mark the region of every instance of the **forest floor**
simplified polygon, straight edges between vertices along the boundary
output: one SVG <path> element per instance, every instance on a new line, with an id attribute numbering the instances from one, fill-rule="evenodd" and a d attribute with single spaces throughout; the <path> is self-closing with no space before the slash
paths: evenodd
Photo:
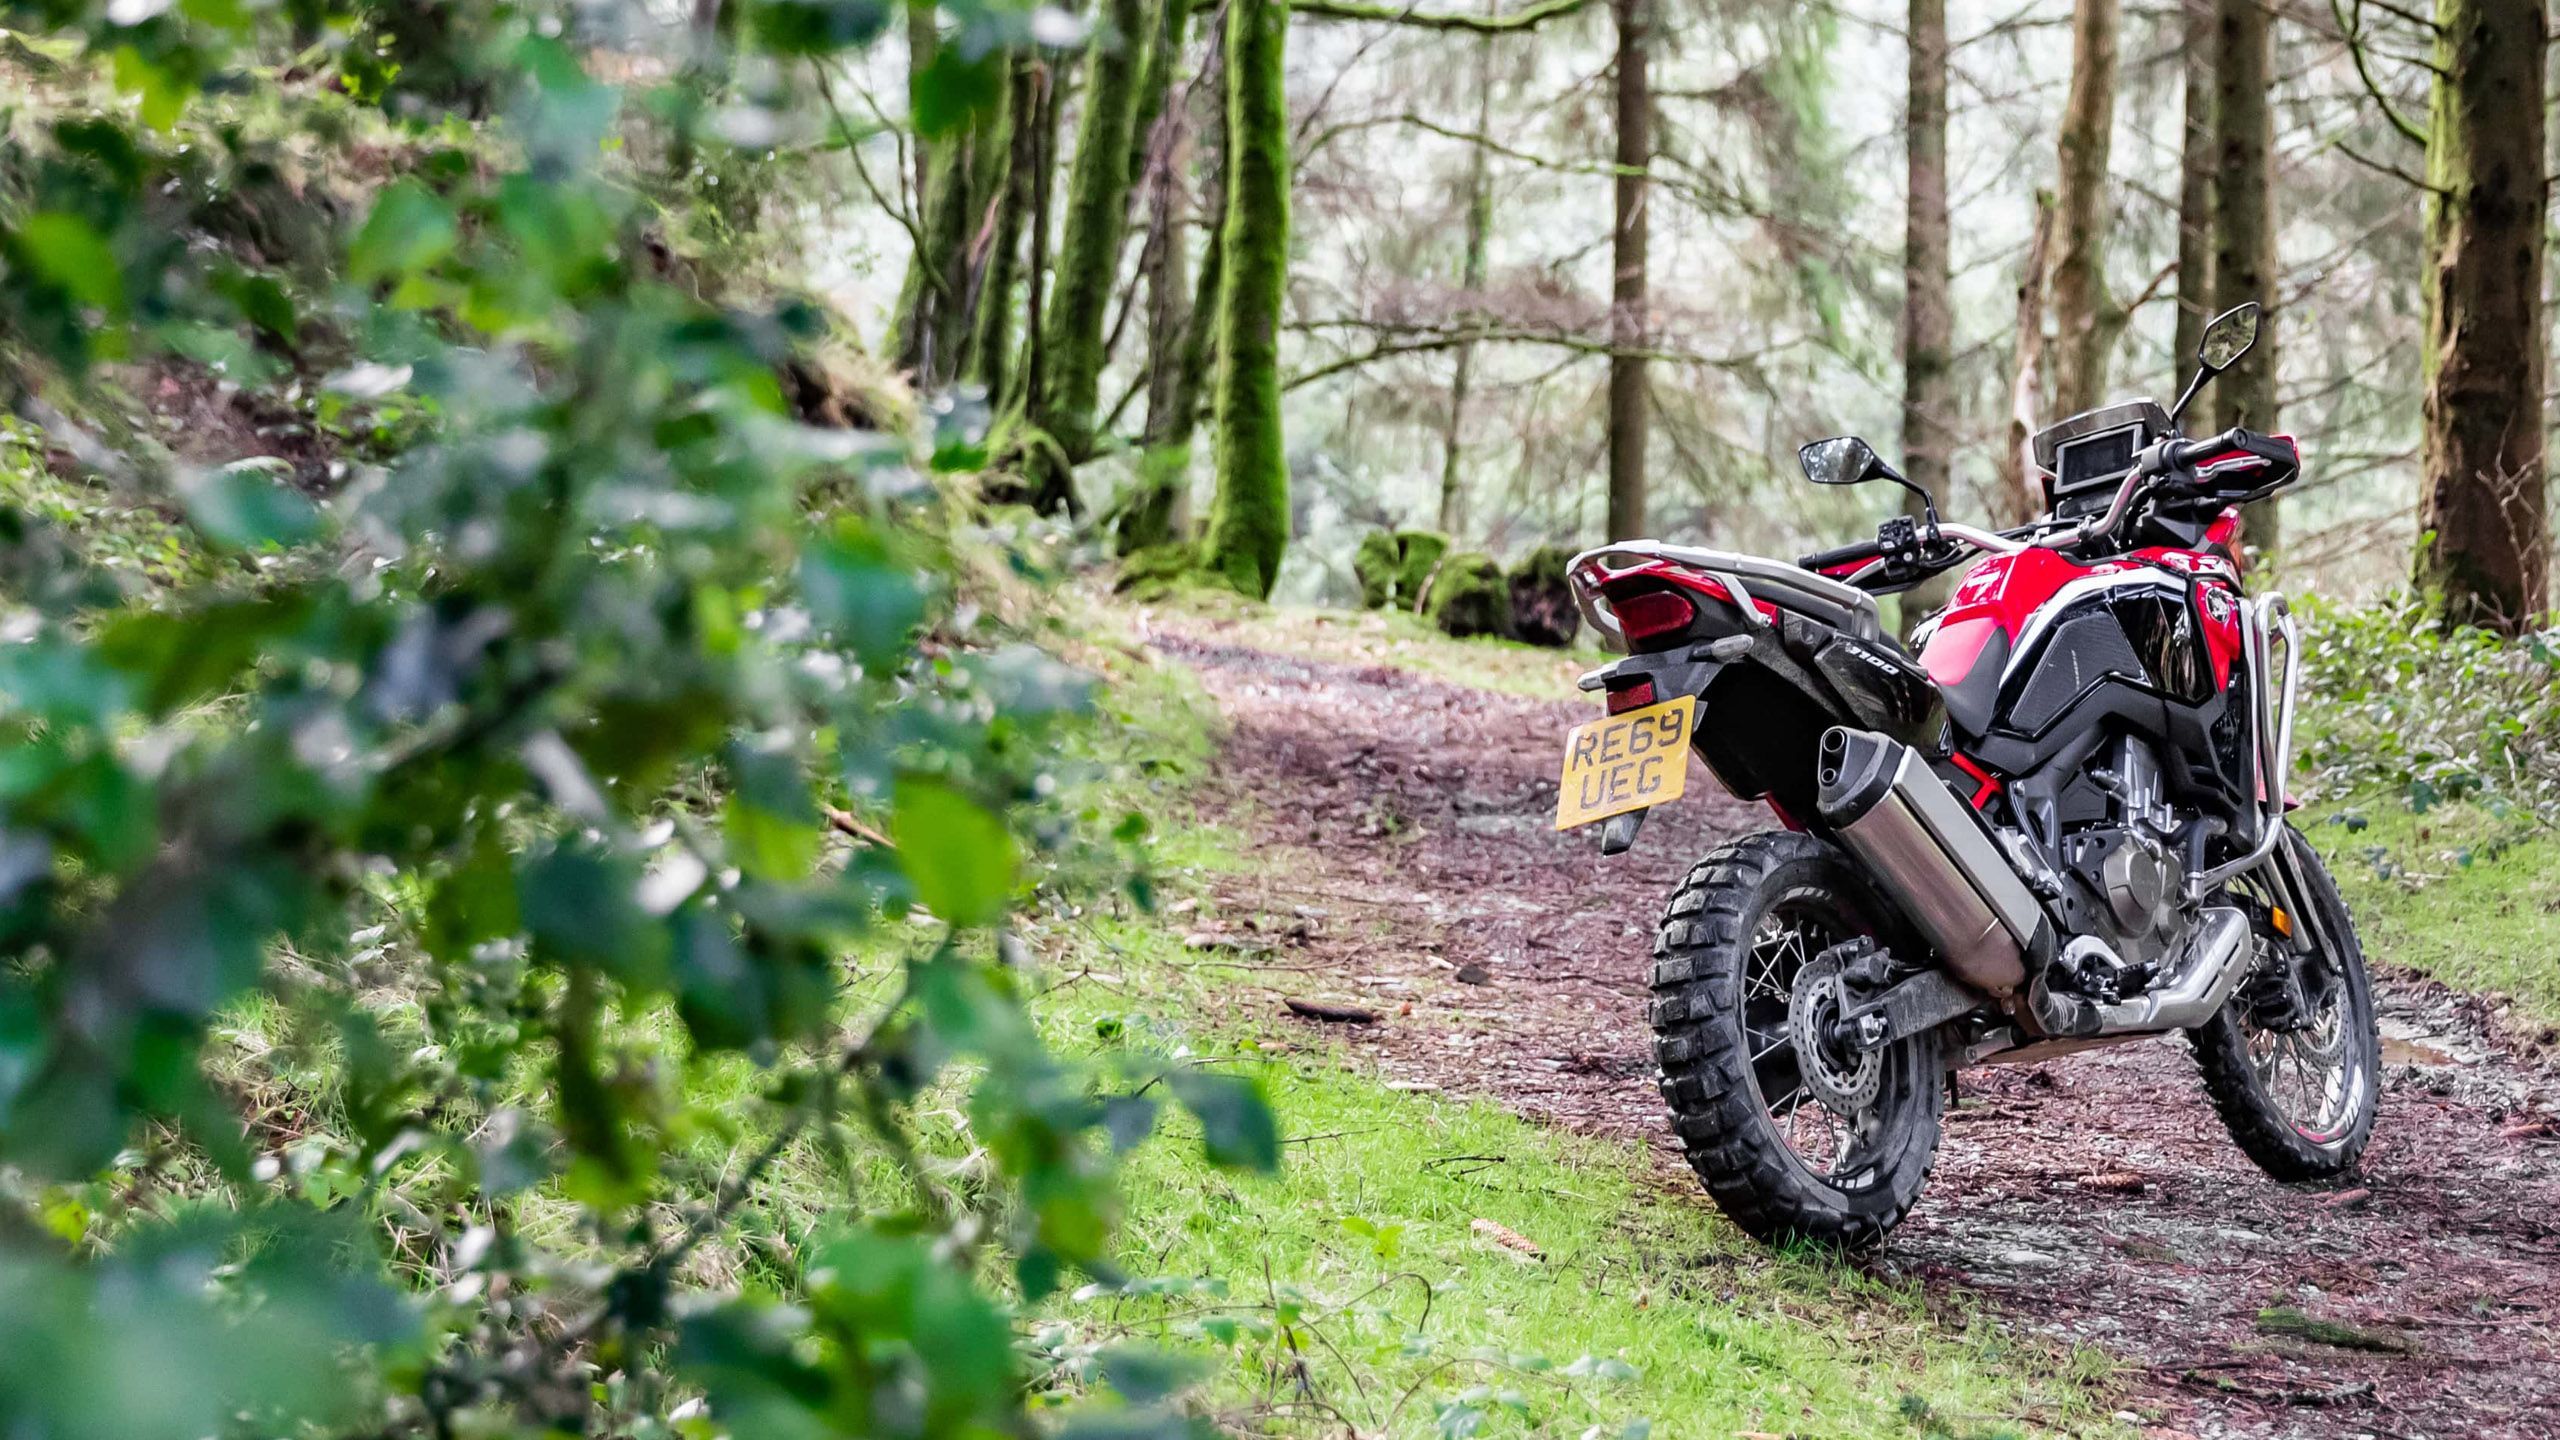
<path id="1" fill-rule="evenodd" d="M 2323 1191 L 2265 1180 L 2225 1138 L 2182 1042 L 2160 1041 L 1963 1076 L 1930 1187 L 1912 1218 L 1858 1265 L 2053 1340 L 2096 1346 L 2117 1359 L 2126 1407 L 2153 1437 L 2545 1437 L 2560 1433 L 2560 1076 L 2514 1052 L 2480 1000 L 2404 971 L 2376 954 L 2387 1066 L 2379 1125 L 2358 1177 Z M 1187 944 L 1239 957 L 1231 1001 L 1276 1035 L 1291 1027 L 1400 1088 L 1476 1097 L 1580 1133 L 1641 1144 L 1654 1159 L 1664 1203 L 1709 1205 L 1681 1162 L 1656 1092 L 1644 1013 L 1653 919 L 1681 872 L 1715 844 L 1770 822 L 1707 784 L 1651 820 L 1631 854 L 1603 861 L 1590 835 L 1551 831 L 1560 737 L 1594 712 L 1570 685 L 1576 664 L 1548 653 L 1411 639 L 1377 617 L 1141 611 L 1138 638 L 1194 671 L 1225 714 L 1224 760 L 1207 796 L 1221 822 L 1251 837 L 1254 863 L 1221 877 Z M 1373 1013 L 1370 1024 L 1302 1018 L 1289 999 Z"/>

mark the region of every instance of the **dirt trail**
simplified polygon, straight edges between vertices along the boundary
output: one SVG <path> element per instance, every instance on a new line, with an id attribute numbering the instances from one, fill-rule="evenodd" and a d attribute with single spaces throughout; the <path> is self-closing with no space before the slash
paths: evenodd
<path id="1" fill-rule="evenodd" d="M 2379 978 L 2389 1061 L 2377 1134 L 2353 1188 L 2320 1192 L 2269 1183 L 2225 1139 L 2182 1042 L 2155 1042 L 1965 1076 L 1933 1180 L 1914 1217 L 1866 1265 L 1974 1298 L 2012 1325 L 2103 1348 L 2133 1367 L 2134 1405 L 2159 1437 L 2560 1437 L 2560 1135 L 2560 1086 L 2497 1049 L 2458 997 L 2385 967 Z M 1264 875 L 1228 881 L 1218 920 L 1250 945 L 1275 944 L 1272 992 L 1375 1011 L 1380 1023 L 1323 1027 L 1380 1074 L 1415 1087 L 1491 1095 L 1513 1110 L 1589 1132 L 1645 1137 L 1674 1169 L 1678 1155 L 1654 1087 L 1643 1007 L 1653 918 L 1681 871 L 1718 841 L 1771 823 L 1711 785 L 1651 819 L 1634 853 L 1604 862 L 1590 837 L 1551 832 L 1557 746 L 1589 702 L 1529 700 L 1432 681 L 1400 669 L 1290 658 L 1236 643 L 1231 625 L 1184 618 L 1149 639 L 1200 674 L 1233 726 L 1223 781 L 1257 844 L 1285 853 Z M 2353 1328 L 2319 1340 L 2289 1333 L 2276 1307 Z M 1672 1192 L 1708 1203 L 1680 1169 Z"/>

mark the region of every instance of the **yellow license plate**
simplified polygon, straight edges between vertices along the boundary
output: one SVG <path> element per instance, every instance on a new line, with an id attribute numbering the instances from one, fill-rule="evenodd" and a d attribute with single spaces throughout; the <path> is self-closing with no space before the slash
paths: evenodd
<path id="1" fill-rule="evenodd" d="M 1677 800 L 1684 791 L 1697 702 L 1695 695 L 1670 700 L 1578 726 L 1568 735 L 1556 822 L 1560 831 L 1612 816 Z"/>

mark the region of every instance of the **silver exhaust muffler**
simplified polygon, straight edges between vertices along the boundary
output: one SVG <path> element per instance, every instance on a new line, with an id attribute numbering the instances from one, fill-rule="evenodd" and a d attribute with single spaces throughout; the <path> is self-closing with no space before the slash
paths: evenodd
<path id="1" fill-rule="evenodd" d="M 1968 806 L 1954 795 L 1913 749 L 1878 733 L 1838 727 L 1827 731 L 1821 743 L 1817 805 L 1823 821 L 1866 865 L 1940 954 L 1953 975 L 1975 989 L 2002 998 L 2016 993 L 2027 981 L 2030 962 L 2052 954 L 2054 932 L 2041 906 Z"/>

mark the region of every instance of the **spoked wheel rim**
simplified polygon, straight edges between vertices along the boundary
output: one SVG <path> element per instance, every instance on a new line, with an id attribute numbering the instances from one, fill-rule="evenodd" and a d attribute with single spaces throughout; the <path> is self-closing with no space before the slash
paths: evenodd
<path id="1" fill-rule="evenodd" d="M 1755 1095 L 1765 1121 L 1795 1163 L 1813 1177 L 1848 1191 L 1872 1182 L 1879 1173 L 1876 1154 L 1882 1101 L 1851 1113 L 1832 1108 L 1804 1082 L 1804 1067 L 1789 1022 L 1797 975 L 1828 947 L 1861 934 L 1863 929 L 1819 895 L 1794 895 L 1770 905 L 1754 931 L 1744 969 L 1743 1038 Z"/>
<path id="2" fill-rule="evenodd" d="M 2266 1024 L 2257 1007 L 2240 1006 L 2239 1020 L 2251 1066 L 2270 1105 L 2297 1134 L 2316 1145 L 2332 1145 L 2353 1132 L 2373 1081 L 2357 1039 L 2362 1029 L 2349 1014 L 2352 998 L 2343 977 L 2319 955 L 2295 956 L 2263 935 L 2257 937 L 2261 967 L 2294 965 L 2300 1015 L 2282 1026 Z"/>

